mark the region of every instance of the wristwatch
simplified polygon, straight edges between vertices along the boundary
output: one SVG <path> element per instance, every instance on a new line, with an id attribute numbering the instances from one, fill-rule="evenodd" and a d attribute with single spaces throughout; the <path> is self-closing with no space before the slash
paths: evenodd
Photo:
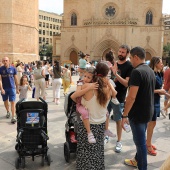
<path id="1" fill-rule="evenodd" d="M 120 116 L 123 118 L 128 118 L 128 115 L 124 116 L 125 115 Z"/>

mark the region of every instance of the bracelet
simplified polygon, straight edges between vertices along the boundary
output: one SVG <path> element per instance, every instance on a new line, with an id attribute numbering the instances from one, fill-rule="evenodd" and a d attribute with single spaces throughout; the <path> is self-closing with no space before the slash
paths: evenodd
<path id="1" fill-rule="evenodd" d="M 128 115 L 123 116 L 125 115 L 120 116 L 123 118 L 128 118 Z"/>

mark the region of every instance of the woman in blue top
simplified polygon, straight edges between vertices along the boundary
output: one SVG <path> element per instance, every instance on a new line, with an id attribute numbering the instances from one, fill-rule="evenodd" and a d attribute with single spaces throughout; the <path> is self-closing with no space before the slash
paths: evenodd
<path id="1" fill-rule="evenodd" d="M 163 80 L 163 75 L 161 71 L 163 67 L 162 59 L 159 57 L 152 57 L 152 58 L 149 65 L 154 71 L 156 78 L 156 83 L 154 93 L 154 113 L 152 119 L 148 124 L 147 129 L 147 138 L 146 142 L 148 154 L 153 155 L 151 156 L 155 156 L 157 155 L 156 148 L 152 143 L 151 141 L 153 133 L 154 128 L 156 125 L 157 116 L 158 118 L 160 115 L 160 95 L 165 95 L 166 92 L 163 88 L 162 90 Z"/>

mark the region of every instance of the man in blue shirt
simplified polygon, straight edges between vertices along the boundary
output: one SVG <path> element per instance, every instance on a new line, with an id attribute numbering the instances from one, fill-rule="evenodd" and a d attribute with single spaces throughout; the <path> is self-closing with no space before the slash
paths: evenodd
<path id="1" fill-rule="evenodd" d="M 6 117 L 9 118 L 10 118 L 9 106 L 9 102 L 10 102 L 11 104 L 11 108 L 12 116 L 11 123 L 15 123 L 16 122 L 15 113 L 15 105 L 16 93 L 19 94 L 18 85 L 17 76 L 17 72 L 15 67 L 10 66 L 9 59 L 8 57 L 4 57 L 2 60 L 2 61 L 4 65 L 0 67 L 0 81 L 2 81 L 2 90 L 1 90 L 3 93 L 3 89 L 5 92 L 4 94 L 2 93 L 2 98 L 4 102 L 5 107 L 7 111 L 7 113 Z M 8 103 L 8 99 L 9 101 Z"/>

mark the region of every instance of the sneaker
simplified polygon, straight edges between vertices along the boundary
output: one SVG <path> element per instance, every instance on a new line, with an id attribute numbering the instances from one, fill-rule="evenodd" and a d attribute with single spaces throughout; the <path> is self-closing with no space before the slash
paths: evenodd
<path id="1" fill-rule="evenodd" d="M 163 108 L 161 111 L 160 109 L 160 112 L 165 119 L 166 117 L 166 113 Z"/>
<path id="2" fill-rule="evenodd" d="M 8 111 L 6 115 L 6 118 L 10 118 L 10 112 Z"/>
<path id="3" fill-rule="evenodd" d="M 122 145 L 121 142 L 118 142 L 116 143 L 115 152 L 120 153 L 122 149 Z"/>
<path id="4" fill-rule="evenodd" d="M 88 136 L 88 142 L 91 143 L 96 143 L 96 139 L 94 137 L 93 133 L 89 133 Z"/>
<path id="5" fill-rule="evenodd" d="M 136 167 L 137 169 L 137 160 L 136 162 L 135 158 L 131 159 L 125 159 L 124 162 L 126 165 Z"/>
<path id="6" fill-rule="evenodd" d="M 109 130 L 105 130 L 104 135 L 104 136 L 115 137 L 117 136 L 114 134 Z"/>
<path id="7" fill-rule="evenodd" d="M 104 145 L 106 145 L 109 141 L 109 136 L 105 136 L 104 139 Z"/>
<path id="8" fill-rule="evenodd" d="M 119 105 L 120 104 L 118 100 L 116 99 L 118 98 L 112 98 L 111 100 L 115 105 Z"/>
<path id="9" fill-rule="evenodd" d="M 14 116 L 11 120 L 11 123 L 15 124 L 16 122 L 16 118 Z"/>

